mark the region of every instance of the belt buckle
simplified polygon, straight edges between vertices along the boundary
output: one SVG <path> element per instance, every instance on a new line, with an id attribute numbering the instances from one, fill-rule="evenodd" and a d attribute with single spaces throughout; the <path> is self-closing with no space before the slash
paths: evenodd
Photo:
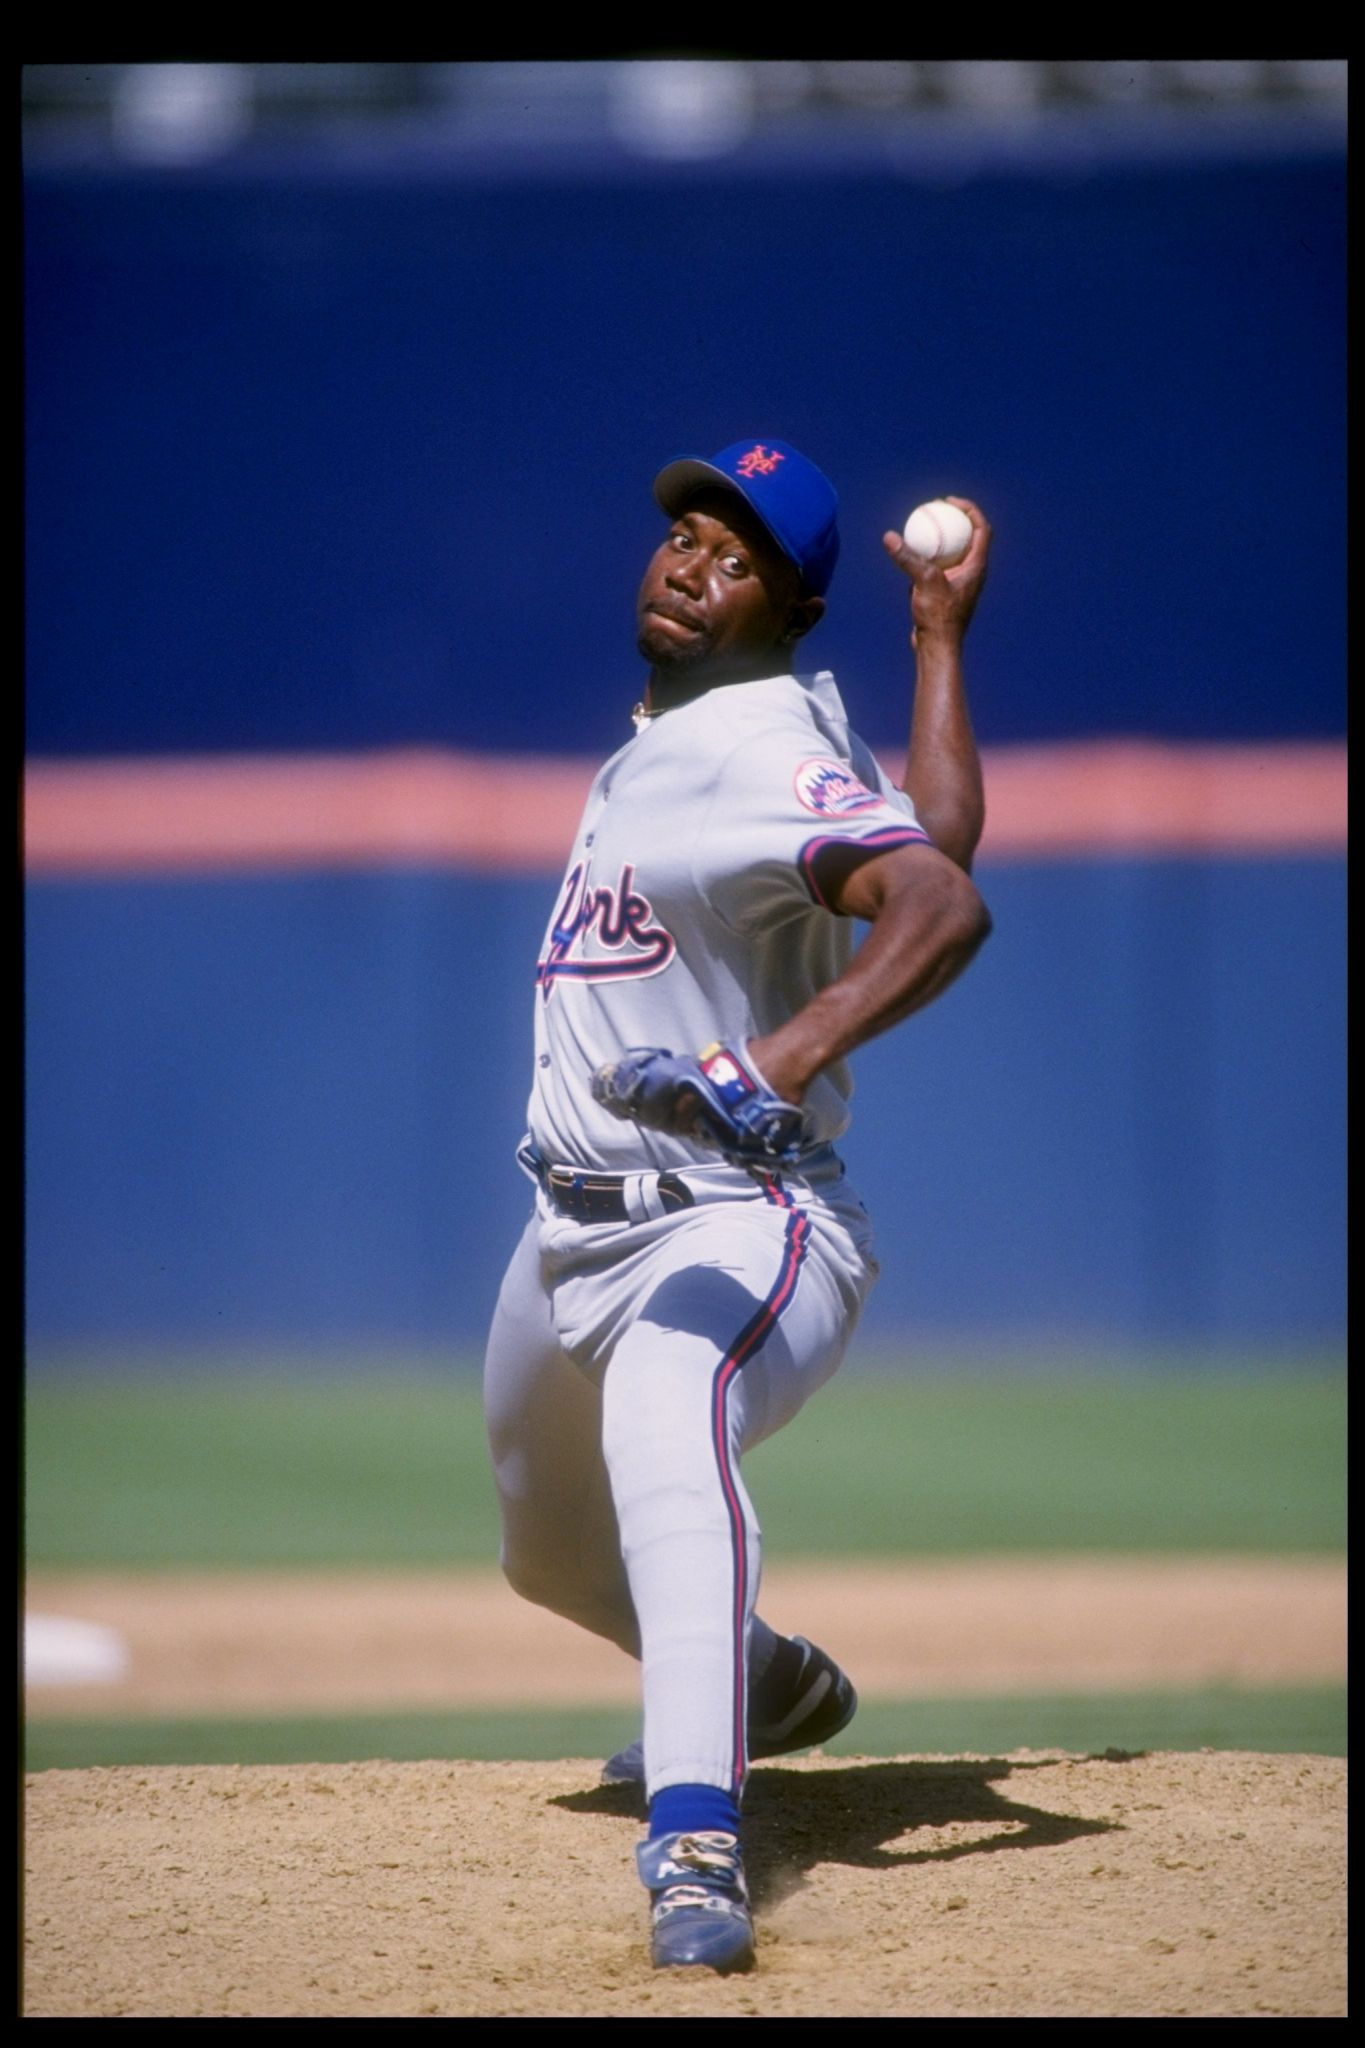
<path id="1" fill-rule="evenodd" d="M 582 1177 L 578 1171 L 562 1165 L 549 1165 L 547 1172 L 548 1191 L 553 1205 L 563 1214 L 572 1217 L 576 1216 L 583 1206 Z"/>

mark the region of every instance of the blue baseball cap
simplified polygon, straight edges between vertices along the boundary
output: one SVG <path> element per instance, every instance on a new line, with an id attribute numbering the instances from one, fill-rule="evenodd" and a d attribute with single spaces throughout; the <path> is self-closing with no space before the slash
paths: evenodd
<path id="1" fill-rule="evenodd" d="M 670 516 L 676 516 L 698 489 L 723 486 L 743 497 L 784 553 L 795 563 L 809 592 L 824 596 L 838 559 L 837 495 L 826 476 L 796 449 L 781 441 L 747 441 L 735 443 L 709 459 L 679 457 L 660 471 L 652 486 L 655 499 Z"/>

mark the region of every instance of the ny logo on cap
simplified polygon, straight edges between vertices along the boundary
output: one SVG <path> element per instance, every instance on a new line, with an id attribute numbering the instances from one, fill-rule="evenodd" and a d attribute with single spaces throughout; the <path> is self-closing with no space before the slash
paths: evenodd
<path id="1" fill-rule="evenodd" d="M 736 463 L 737 473 L 747 478 L 758 474 L 767 475 L 773 473 L 776 467 L 784 458 L 780 452 L 766 450 L 762 444 L 756 444 Z"/>

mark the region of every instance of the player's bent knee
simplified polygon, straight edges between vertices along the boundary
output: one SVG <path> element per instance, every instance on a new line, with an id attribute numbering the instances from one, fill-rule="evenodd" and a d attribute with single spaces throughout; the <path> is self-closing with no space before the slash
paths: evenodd
<path id="1" fill-rule="evenodd" d="M 542 1561 L 525 1559 L 505 1550 L 500 1560 L 503 1574 L 511 1590 L 520 1598 L 618 1643 L 634 1655 L 638 1631 L 624 1572 L 619 1586 L 568 1580 L 563 1572 L 547 1568 Z"/>
<path id="2" fill-rule="evenodd" d="M 565 1590 L 561 1576 L 546 1570 L 543 1564 L 504 1549 L 500 1561 L 503 1575 L 512 1591 L 531 1604 L 561 1611 Z"/>
<path id="3" fill-rule="evenodd" d="M 596 1631 L 595 1622 L 587 1618 L 597 1604 L 585 1597 L 582 1589 L 570 1587 L 560 1577 L 541 1568 L 518 1561 L 503 1559 L 502 1570 L 508 1585 L 517 1596 L 529 1603 Z"/>

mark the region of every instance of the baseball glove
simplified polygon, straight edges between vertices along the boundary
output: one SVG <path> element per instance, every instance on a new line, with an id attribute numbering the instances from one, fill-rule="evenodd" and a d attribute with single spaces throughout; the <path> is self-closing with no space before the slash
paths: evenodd
<path id="1" fill-rule="evenodd" d="M 676 1056 L 665 1048 L 631 1048 L 622 1059 L 599 1068 L 590 1083 L 595 1100 L 617 1118 L 715 1144 L 730 1162 L 746 1167 L 792 1164 L 808 1146 L 803 1110 L 774 1093 L 735 1047 L 715 1043 L 695 1056 Z"/>

